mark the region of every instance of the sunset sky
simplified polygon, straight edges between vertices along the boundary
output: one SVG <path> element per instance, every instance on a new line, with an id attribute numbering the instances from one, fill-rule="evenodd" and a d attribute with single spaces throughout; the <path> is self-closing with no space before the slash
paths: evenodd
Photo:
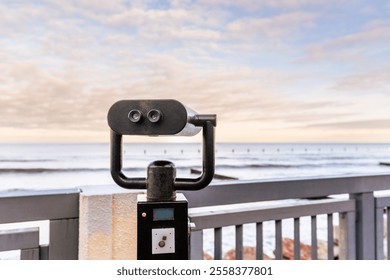
<path id="1" fill-rule="evenodd" d="M 0 0 L 0 142 L 107 142 L 109 130 L 106 119 L 107 112 L 112 104 L 121 99 L 151 99 L 170 98 L 178 100 L 200 113 L 214 113 L 218 115 L 217 142 L 390 142 L 390 1 L 386 0 L 214 0 L 128 1 L 68 0 L 36 1 Z"/>

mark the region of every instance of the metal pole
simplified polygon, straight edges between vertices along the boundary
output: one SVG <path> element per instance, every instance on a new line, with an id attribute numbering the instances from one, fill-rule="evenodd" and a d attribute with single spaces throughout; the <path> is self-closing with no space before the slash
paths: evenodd
<path id="1" fill-rule="evenodd" d="M 166 201 L 174 201 L 176 198 L 176 193 L 174 190 L 174 183 L 176 175 L 176 170 L 175 166 L 172 162 L 168 161 L 155 161 L 148 165 L 147 178 L 147 201 L 159 201 L 157 202 Z"/>

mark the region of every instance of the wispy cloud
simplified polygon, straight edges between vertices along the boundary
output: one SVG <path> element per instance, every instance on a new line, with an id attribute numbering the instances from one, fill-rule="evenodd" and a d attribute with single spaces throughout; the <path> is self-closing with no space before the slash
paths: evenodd
<path id="1" fill-rule="evenodd" d="M 381 93 L 386 94 L 390 93 L 390 67 L 384 67 L 378 69 L 359 72 L 341 77 L 335 80 L 333 88 L 339 91 L 348 92 L 362 92 L 376 94 Z"/>
<path id="2" fill-rule="evenodd" d="M 306 61 L 319 61 L 323 60 L 342 61 L 350 61 L 360 62 L 363 60 L 367 60 L 371 57 L 369 55 L 378 51 L 378 46 L 386 46 L 386 44 L 390 39 L 390 21 L 386 20 L 376 20 L 368 23 L 359 32 L 345 35 L 334 39 L 328 39 L 320 43 L 309 45 L 306 49 L 306 54 L 303 60 Z"/>
<path id="3" fill-rule="evenodd" d="M 383 129 L 387 130 L 390 126 L 390 119 L 373 119 L 371 120 L 360 120 L 344 122 L 339 122 L 323 123 L 314 125 L 310 125 L 307 127 L 316 128 L 337 129 L 345 129 L 349 130 L 362 129 L 368 130 L 377 129 Z"/>
<path id="4" fill-rule="evenodd" d="M 314 7 L 331 5 L 334 0 L 330 0 L 326 1 L 322 0 L 269 0 L 265 1 L 249 0 L 243 0 L 239 1 L 231 0 L 200 0 L 199 3 L 210 6 L 219 7 L 223 6 L 226 7 L 233 7 L 245 9 L 250 11 L 264 9 L 264 8 L 285 9 L 290 9 L 305 8 L 314 6 Z"/>
<path id="5" fill-rule="evenodd" d="M 314 26 L 314 20 L 319 17 L 317 14 L 308 12 L 292 12 L 278 15 L 273 17 L 263 18 L 248 18 L 236 20 L 228 24 L 227 30 L 237 37 L 237 36 L 243 39 L 252 40 L 254 36 L 256 39 L 273 38 L 283 38 L 287 36 L 291 36 L 292 34 Z"/>

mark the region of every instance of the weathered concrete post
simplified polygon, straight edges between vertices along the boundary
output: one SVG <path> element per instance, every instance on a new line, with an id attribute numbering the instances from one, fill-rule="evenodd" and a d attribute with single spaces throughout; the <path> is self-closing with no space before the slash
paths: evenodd
<path id="1" fill-rule="evenodd" d="M 145 192 L 138 190 L 125 190 L 121 189 L 116 186 L 90 186 L 83 187 L 80 196 L 80 215 L 79 238 L 79 259 L 89 260 L 136 259 L 137 255 L 137 195 Z"/>

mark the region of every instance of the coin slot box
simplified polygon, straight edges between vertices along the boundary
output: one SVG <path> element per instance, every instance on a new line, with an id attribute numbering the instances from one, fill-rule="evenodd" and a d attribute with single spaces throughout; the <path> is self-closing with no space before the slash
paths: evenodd
<path id="1" fill-rule="evenodd" d="M 175 229 L 173 228 L 163 228 L 159 229 L 152 229 L 152 254 L 157 254 L 174 253 L 175 251 Z"/>

